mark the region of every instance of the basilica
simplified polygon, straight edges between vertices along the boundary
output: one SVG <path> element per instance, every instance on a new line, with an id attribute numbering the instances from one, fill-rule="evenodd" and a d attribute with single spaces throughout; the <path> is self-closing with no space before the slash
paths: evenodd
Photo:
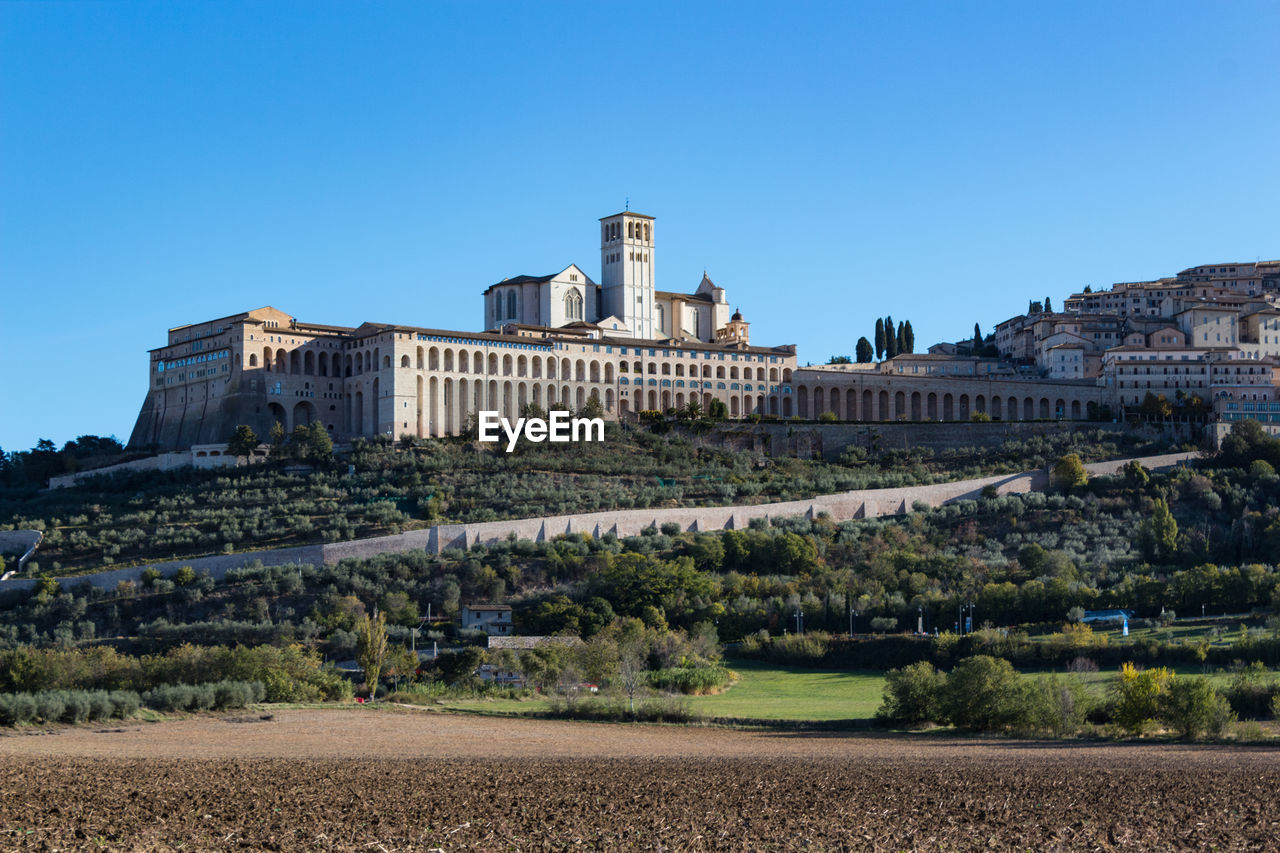
<path id="1" fill-rule="evenodd" d="M 608 420 L 720 400 L 732 419 L 754 414 L 791 415 L 792 374 L 796 367 L 795 345 L 764 347 L 751 344 L 748 324 L 706 274 L 691 294 L 656 290 L 656 223 L 653 217 L 627 211 L 600 219 L 601 260 L 598 283 L 575 263 L 550 276 L 516 275 L 485 288 L 483 332 L 466 332 L 421 326 L 365 322 L 355 326 L 313 324 L 270 306 L 168 330 L 167 343 L 149 352 L 149 388 L 129 442 L 131 447 L 169 451 L 225 442 L 239 423 L 266 437 L 278 422 L 288 432 L 298 425 L 321 423 L 337 442 L 362 437 L 441 437 L 468 432 L 480 410 L 517 418 L 528 406 L 579 411 L 594 398 Z"/>

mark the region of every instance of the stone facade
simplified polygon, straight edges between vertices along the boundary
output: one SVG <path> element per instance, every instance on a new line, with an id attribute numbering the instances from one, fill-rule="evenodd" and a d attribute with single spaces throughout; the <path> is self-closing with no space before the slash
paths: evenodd
<path id="1" fill-rule="evenodd" d="M 731 316 L 725 292 L 705 276 L 692 294 L 655 291 L 652 269 L 655 233 L 653 218 L 629 212 L 602 220 L 603 285 L 595 285 L 576 264 L 555 275 L 507 279 L 485 290 L 487 332 L 473 333 L 407 325 L 367 323 L 352 327 L 309 323 L 270 307 L 170 329 L 166 345 L 150 351 L 149 388 L 129 445 L 170 451 L 226 441 L 240 423 L 265 438 L 277 422 L 287 431 L 320 422 L 336 441 L 383 436 L 438 437 L 463 434 L 478 411 L 492 410 L 514 420 L 528 405 L 577 411 L 594 397 L 609 420 L 644 410 L 664 410 L 721 400 L 732 419 L 754 414 L 790 414 L 790 379 L 797 362 L 795 346 L 751 346 L 741 314 Z"/>

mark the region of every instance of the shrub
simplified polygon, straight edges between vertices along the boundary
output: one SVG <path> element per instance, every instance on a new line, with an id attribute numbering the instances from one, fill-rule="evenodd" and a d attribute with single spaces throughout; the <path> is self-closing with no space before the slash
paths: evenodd
<path id="1" fill-rule="evenodd" d="M 1113 721 L 1128 733 L 1141 735 L 1160 714 L 1160 697 L 1166 690 L 1173 673 L 1163 667 L 1139 671 L 1132 663 L 1126 662 L 1122 667 L 1120 675 L 1115 684 L 1115 704 L 1112 716 Z"/>
<path id="2" fill-rule="evenodd" d="M 16 694 L 0 694 L 0 724 L 11 726 L 32 722 L 37 717 L 37 706 L 35 700 L 30 694 L 24 693 Z"/>
<path id="3" fill-rule="evenodd" d="M 731 679 L 732 675 L 729 670 L 721 666 L 705 666 L 701 667 L 674 667 L 647 672 L 648 685 L 656 689 L 695 695 L 709 693 L 727 684 Z"/>
<path id="4" fill-rule="evenodd" d="M 1192 677 L 1173 678 L 1169 680 L 1167 687 L 1159 697 L 1160 720 L 1172 728 L 1183 738 L 1193 740 L 1205 733 L 1218 737 L 1222 735 L 1228 725 L 1235 720 L 1226 698 L 1218 693 L 1207 679 Z"/>
<path id="5" fill-rule="evenodd" d="M 949 675 L 942 696 L 943 711 L 949 721 L 959 727 L 987 731 L 1000 730 L 1017 722 L 1020 711 L 1019 678 L 1012 665 L 1006 660 L 983 655 L 963 659 Z"/>
<path id="6" fill-rule="evenodd" d="M 941 720 L 941 701 L 948 677 L 927 661 L 921 661 L 899 669 L 887 671 L 882 704 L 875 715 L 882 720 L 900 723 L 913 724 Z"/>
<path id="7" fill-rule="evenodd" d="M 1022 685 L 1018 725 L 1027 731 L 1048 732 L 1057 738 L 1076 734 L 1086 720 L 1094 705 L 1093 699 L 1084 684 L 1075 678 L 1061 678 L 1057 676 L 1043 676 Z"/>
<path id="8" fill-rule="evenodd" d="M 63 704 L 63 711 L 60 718 L 62 722 L 75 724 L 89 720 L 91 709 L 89 694 L 84 691 L 71 690 L 73 691 L 58 691 Z"/>
<path id="9" fill-rule="evenodd" d="M 870 627 L 873 632 L 878 633 L 884 633 L 895 630 L 898 626 L 898 619 L 894 617 L 875 617 L 870 620 Z"/>
<path id="10" fill-rule="evenodd" d="M 35 696 L 35 717 L 45 722 L 55 722 L 61 719 L 65 709 L 65 705 L 60 695 L 54 692 L 43 692 Z"/>

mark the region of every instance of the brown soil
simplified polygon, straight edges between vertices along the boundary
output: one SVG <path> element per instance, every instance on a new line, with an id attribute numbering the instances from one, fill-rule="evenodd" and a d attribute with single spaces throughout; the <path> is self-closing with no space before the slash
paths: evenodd
<path id="1" fill-rule="evenodd" d="M 115 724 L 0 737 L 0 847 L 23 849 L 561 850 L 567 848 L 633 850 L 1070 850 L 1269 849 L 1280 843 L 1280 755 L 1273 750 L 1203 746 L 1073 744 L 759 732 L 464 717 L 430 712 L 363 710 L 277 710 L 269 721 L 253 715 L 205 716 L 158 724 Z"/>

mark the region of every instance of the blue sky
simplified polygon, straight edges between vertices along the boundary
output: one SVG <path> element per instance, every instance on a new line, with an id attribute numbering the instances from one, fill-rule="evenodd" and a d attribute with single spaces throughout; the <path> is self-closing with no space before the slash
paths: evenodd
<path id="1" fill-rule="evenodd" d="M 354 325 L 365 320 L 465 329 L 480 327 L 482 288 L 508 275 L 552 273 L 574 261 L 599 277 L 597 218 L 630 207 L 657 217 L 656 272 L 661 289 L 693 289 L 705 268 L 751 322 L 754 343 L 798 343 L 802 363 L 849 352 L 882 314 L 912 320 L 918 347 L 991 327 L 1037 298 L 1171 273 L 1193 264 L 1280 257 L 1277 216 L 1280 67 L 1274 53 L 1280 6 L 1273 3 L 611 3 L 7 2 L 0 5 L 0 301 L 0 447 L 11 450 L 91 432 L 127 437 L 146 390 L 147 349 L 163 344 L 166 328 L 270 304 L 310 321 Z"/>

